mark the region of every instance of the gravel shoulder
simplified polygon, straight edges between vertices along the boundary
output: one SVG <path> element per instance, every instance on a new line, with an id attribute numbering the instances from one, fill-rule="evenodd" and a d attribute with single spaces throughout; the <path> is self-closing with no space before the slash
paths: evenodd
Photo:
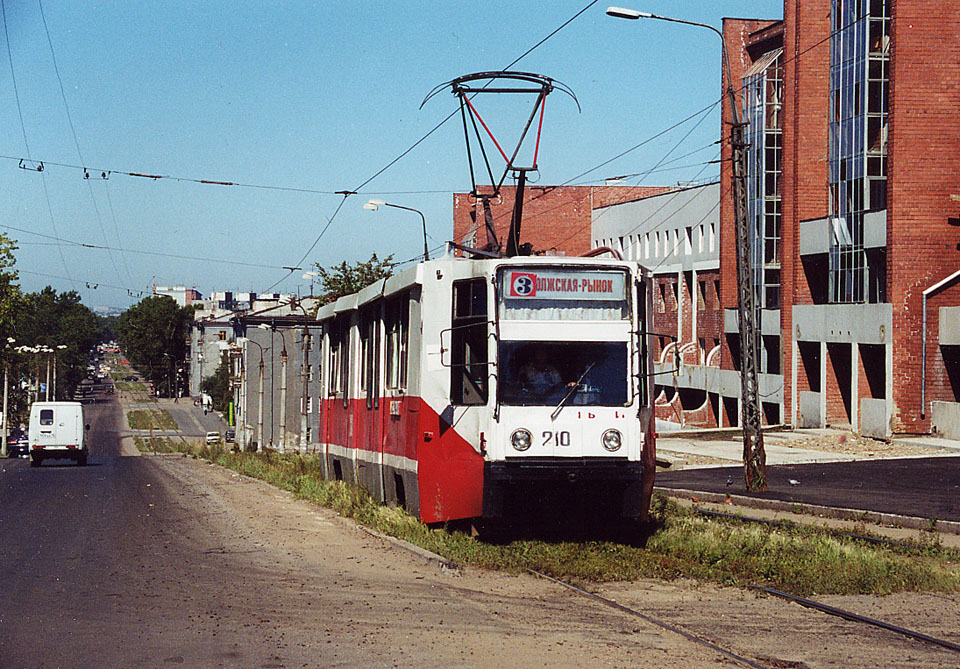
<path id="1" fill-rule="evenodd" d="M 649 622 L 591 602 L 554 584 L 534 578 L 466 569 L 454 575 L 388 541 L 362 532 L 351 522 L 260 482 L 198 460 L 176 456 L 149 457 L 167 482 L 167 497 L 178 497 L 175 534 L 190 539 L 197 548 L 179 571 L 200 576 L 212 570 L 229 575 L 230 593 L 222 598 L 210 593 L 211 611 L 186 624 L 233 631 L 237 664 L 419 666 L 625 666 L 654 661 L 660 667 L 731 666 L 723 656 Z M 603 585 L 597 592 L 651 616 L 680 626 L 763 665 L 801 667 L 958 666 L 958 654 L 749 592 L 682 581 L 668 583 L 651 581 Z M 831 597 L 828 603 L 960 643 L 960 598 L 906 593 L 891 597 Z"/>

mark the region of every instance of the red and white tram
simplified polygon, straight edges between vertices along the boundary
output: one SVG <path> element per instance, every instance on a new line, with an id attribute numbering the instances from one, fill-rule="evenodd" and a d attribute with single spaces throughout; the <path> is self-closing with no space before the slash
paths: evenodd
<path id="1" fill-rule="evenodd" d="M 515 498 L 535 504 L 537 490 L 576 489 L 583 505 L 611 498 L 625 518 L 646 519 L 655 470 L 655 442 L 651 379 L 653 364 L 650 348 L 651 286 L 649 275 L 635 263 L 609 259 L 529 256 L 480 260 L 449 257 L 425 262 L 323 307 L 316 318 L 323 323 L 323 376 L 319 436 L 327 477 L 359 483 L 382 501 L 402 505 L 425 522 L 500 517 Z"/>

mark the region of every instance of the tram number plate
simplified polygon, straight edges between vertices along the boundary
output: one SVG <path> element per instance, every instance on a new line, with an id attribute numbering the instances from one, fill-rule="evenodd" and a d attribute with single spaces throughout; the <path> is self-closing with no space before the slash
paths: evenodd
<path id="1" fill-rule="evenodd" d="M 569 431 L 542 431 L 543 446 L 566 447 L 571 446 L 571 437 Z"/>

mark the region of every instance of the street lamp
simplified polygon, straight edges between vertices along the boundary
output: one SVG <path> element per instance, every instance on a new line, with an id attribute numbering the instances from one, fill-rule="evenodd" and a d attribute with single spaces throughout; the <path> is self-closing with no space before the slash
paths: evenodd
<path id="1" fill-rule="evenodd" d="M 308 445 L 307 433 L 308 417 L 307 409 L 308 393 L 308 380 L 310 340 L 309 323 L 309 316 L 301 301 L 294 300 L 289 302 L 290 308 L 298 308 L 303 313 L 304 319 L 302 338 L 301 370 L 302 392 L 300 412 L 301 418 L 301 445 L 305 453 Z"/>
<path id="2" fill-rule="evenodd" d="M 259 375 L 258 398 L 258 423 L 257 442 L 258 448 L 262 449 L 263 427 L 263 377 L 264 365 L 263 356 L 264 348 L 257 342 L 247 337 L 246 342 L 258 346 L 260 358 L 259 363 Z"/>
<path id="3" fill-rule="evenodd" d="M 424 253 L 424 259 L 429 261 L 429 255 L 427 237 L 427 233 L 424 214 L 420 211 L 413 208 L 386 202 L 381 199 L 371 199 L 363 205 L 363 209 L 373 211 L 377 211 L 380 206 L 384 206 L 414 212 L 421 217 L 423 229 Z"/>
<path id="4" fill-rule="evenodd" d="M 320 276 L 320 272 L 308 271 L 302 275 L 302 278 L 310 280 L 310 297 L 314 296 L 313 295 L 313 287 L 314 279 Z"/>
<path id="5" fill-rule="evenodd" d="M 280 448 L 281 452 L 285 452 L 286 448 L 286 437 L 285 433 L 286 423 L 285 415 L 286 409 L 286 383 L 287 351 L 284 333 L 282 329 L 278 330 L 275 326 L 262 323 L 257 328 L 279 333 L 283 344 L 281 354 L 281 386 L 280 409 L 279 425 L 280 435 Z M 271 407 L 273 402 L 273 393 L 271 393 Z M 273 420 L 271 420 L 271 431 L 272 433 Z"/>
<path id="6" fill-rule="evenodd" d="M 8 453 L 7 449 L 8 427 L 8 417 L 7 413 L 8 405 L 8 387 L 9 365 L 6 353 L 10 349 L 10 345 L 16 342 L 16 338 L 8 337 L 7 342 L 3 350 L 4 354 L 4 381 L 2 407 L 2 442 L 0 442 L 0 456 L 7 457 Z"/>
<path id="7" fill-rule="evenodd" d="M 720 37 L 727 82 L 726 93 L 728 97 L 732 121 L 731 136 L 734 212 L 735 216 L 739 327 L 741 356 L 741 403 L 746 487 L 752 491 L 766 491 L 765 470 L 765 458 L 762 434 L 762 415 L 758 385 L 759 349 L 757 299 L 753 284 L 750 242 L 746 218 L 745 184 L 746 174 L 746 156 L 743 124 L 741 124 L 733 82 L 729 55 L 723 33 L 710 24 L 662 16 L 621 7 L 611 6 L 605 11 L 609 16 L 634 20 L 642 18 L 653 19 L 707 28 Z"/>
<path id="8" fill-rule="evenodd" d="M 57 379 L 57 354 L 55 350 L 53 357 L 53 396 L 55 401 L 57 397 L 56 395 Z M 62 351 L 68 348 L 66 345 L 61 344 L 56 346 L 57 351 Z"/>

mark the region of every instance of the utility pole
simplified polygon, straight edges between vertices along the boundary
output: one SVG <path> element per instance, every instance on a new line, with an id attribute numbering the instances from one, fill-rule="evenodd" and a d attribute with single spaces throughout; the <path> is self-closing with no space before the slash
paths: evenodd
<path id="1" fill-rule="evenodd" d="M 746 203 L 746 144 L 744 138 L 744 125 L 741 121 L 733 83 L 729 56 L 723 32 L 709 24 L 662 16 L 620 7 L 609 7 L 605 12 L 612 17 L 634 20 L 642 18 L 659 20 L 707 28 L 716 33 L 721 38 L 722 54 L 726 75 L 726 93 L 728 97 L 732 122 L 731 139 L 738 292 L 738 313 L 741 355 L 741 419 L 743 434 L 743 456 L 746 488 L 751 491 L 766 491 L 765 462 L 762 428 L 762 415 L 758 385 L 759 363 L 759 350 L 758 303 L 753 273 Z"/>

